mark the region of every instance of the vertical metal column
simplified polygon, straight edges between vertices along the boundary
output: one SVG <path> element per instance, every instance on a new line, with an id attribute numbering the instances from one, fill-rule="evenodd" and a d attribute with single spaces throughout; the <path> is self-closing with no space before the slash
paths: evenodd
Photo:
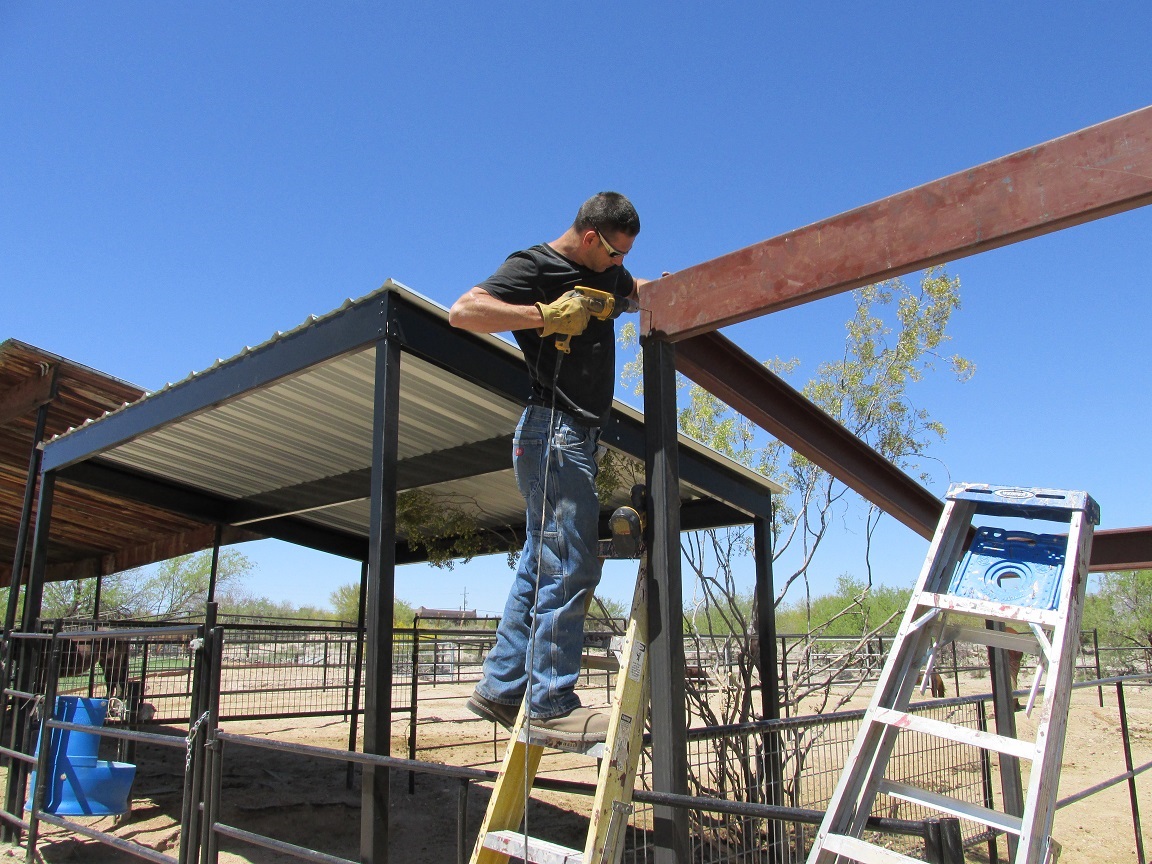
<path id="1" fill-rule="evenodd" d="M 370 505 L 369 575 L 366 602 L 367 630 L 367 661 L 363 752 L 368 754 L 389 755 L 393 653 L 393 620 L 396 532 L 396 499 L 399 417 L 400 344 L 392 331 L 391 294 L 382 297 L 382 338 L 376 343 L 376 351 Z M 362 773 L 361 864 L 388 864 L 389 770 L 365 764 Z"/>
<path id="2" fill-rule="evenodd" d="M 676 398 L 675 347 L 657 339 L 644 341 L 644 387 L 647 485 L 649 492 L 649 572 L 648 593 L 652 731 L 653 741 L 653 790 L 687 795 L 686 710 L 682 686 L 669 686 L 684 681 L 683 626 Z M 654 809 L 654 859 L 657 864 L 686 864 L 690 859 L 688 812 L 658 804 Z"/>
<path id="3" fill-rule="evenodd" d="M 32 510 L 36 492 L 36 481 L 40 471 L 42 456 L 41 442 L 44 434 L 49 403 L 45 403 L 39 407 L 34 431 L 23 502 L 10 578 L 8 606 L 5 613 L 4 628 L 5 635 L 11 631 L 15 622 L 15 617 L 23 575 Z"/>
<path id="4" fill-rule="evenodd" d="M 47 546 L 55 484 L 55 472 L 48 472 L 41 476 L 35 531 L 32 548 L 32 557 L 25 599 L 21 629 L 26 632 L 32 631 L 39 616 L 42 603 L 43 585 L 47 553 Z M 24 801 L 24 788 L 28 773 L 26 764 L 18 760 L 11 760 L 9 766 L 5 802 L 5 810 L 10 813 L 19 813 Z M 26 651 L 16 671 L 15 689 L 27 692 L 32 689 L 32 672 Z M 24 712 L 17 712 L 14 719 L 13 741 L 21 740 L 27 719 Z"/>
<path id="5" fill-rule="evenodd" d="M 220 550 L 222 540 L 223 526 L 218 523 L 215 527 L 213 547 L 207 599 L 207 603 L 214 603 L 218 577 Z"/>
<path id="6" fill-rule="evenodd" d="M 356 642 L 354 659 L 348 751 L 355 753 L 359 718 L 365 629 L 365 607 L 368 572 L 368 562 L 362 562 L 356 628 Z M 347 765 L 346 783 L 347 789 L 352 789 L 356 763 L 349 761 Z"/>
<path id="7" fill-rule="evenodd" d="M 1006 737 L 1017 738 L 1012 682 L 1010 680 L 1006 650 L 988 647 L 991 670 L 991 678 L 996 734 Z M 1024 795 L 1020 761 L 1018 757 L 1002 752 L 999 757 L 1003 811 L 1014 816 L 1021 816 L 1024 811 Z M 1015 860 L 1020 839 L 1014 834 L 1009 833 L 1005 835 L 1009 860 Z M 993 622 L 987 622 L 986 626 L 993 628 Z M 1004 629 L 1002 623 L 993 629 Z"/>
<path id="8" fill-rule="evenodd" d="M 37 513 L 32 552 L 32 557 L 25 597 L 21 629 L 26 632 L 32 631 L 41 612 L 49 535 L 56 477 L 55 472 L 50 471 L 41 476 Z"/>
<path id="9" fill-rule="evenodd" d="M 753 519 L 754 536 L 756 619 L 756 630 L 758 637 L 758 661 L 761 686 L 762 714 L 763 719 L 776 720 L 780 718 L 781 693 L 775 615 L 775 600 L 771 540 L 771 516 L 759 515 Z M 780 732 L 773 731 L 764 735 L 765 787 L 765 803 L 776 806 L 784 805 L 782 749 Z M 787 859 L 788 850 L 785 823 L 770 820 L 767 827 L 767 844 L 770 864 L 783 864 Z"/>
<path id="10" fill-rule="evenodd" d="M 759 645 L 758 659 L 761 685 L 762 714 L 765 719 L 779 719 L 781 696 L 774 603 L 774 586 L 771 541 L 771 517 L 760 515 L 753 520 L 756 593 L 756 623 Z"/>

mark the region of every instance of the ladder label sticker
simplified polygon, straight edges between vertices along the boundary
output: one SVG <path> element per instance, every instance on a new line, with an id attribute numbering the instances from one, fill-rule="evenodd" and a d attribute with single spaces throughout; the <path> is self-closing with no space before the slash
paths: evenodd
<path id="1" fill-rule="evenodd" d="M 619 716 L 616 738 L 610 762 L 614 768 L 619 769 L 623 768 L 627 761 L 631 736 L 631 729 L 633 721 L 633 717 L 621 712 Z"/>
<path id="2" fill-rule="evenodd" d="M 634 647 L 633 657 L 629 666 L 629 677 L 634 681 L 639 682 L 642 678 L 646 653 L 646 647 L 644 643 L 636 640 Z"/>

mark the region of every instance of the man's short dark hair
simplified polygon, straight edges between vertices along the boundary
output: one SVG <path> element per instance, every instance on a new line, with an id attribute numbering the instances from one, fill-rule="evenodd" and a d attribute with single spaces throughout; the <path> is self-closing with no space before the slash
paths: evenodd
<path id="1" fill-rule="evenodd" d="M 634 238 L 640 232 L 640 220 L 634 207 L 627 197 L 617 192 L 606 191 L 596 194 L 581 205 L 573 226 L 578 231 L 597 230 L 623 234 Z"/>

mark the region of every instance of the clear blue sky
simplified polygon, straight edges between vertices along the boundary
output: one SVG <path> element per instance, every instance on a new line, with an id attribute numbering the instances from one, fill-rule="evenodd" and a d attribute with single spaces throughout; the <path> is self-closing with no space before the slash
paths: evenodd
<path id="1" fill-rule="evenodd" d="M 512 250 L 557 237 L 587 195 L 611 187 L 632 196 L 645 226 L 627 265 L 641 277 L 675 270 L 1152 103 L 1152 5 L 1146 2 L 969 4 L 537 3 L 277 2 L 4 3 L 0 8 L 0 332 L 153 389 L 395 279 L 446 305 L 490 272 Z M 1106 527 L 1152 524 L 1147 477 L 1139 458 L 1148 426 L 1149 208 L 954 263 L 964 288 L 952 347 L 977 362 L 977 376 L 969 385 L 933 383 L 918 397 L 950 431 L 932 486 L 939 495 L 951 479 L 1088 489 L 1101 503 Z M 844 296 L 731 328 L 727 333 L 754 355 L 799 355 L 808 369 L 837 355 L 850 302 Z M 250 590 L 298 603 L 323 603 L 332 587 L 358 577 L 357 566 L 268 542 L 246 548 L 261 564 Z M 447 572 L 402 568 L 397 593 L 418 605 L 460 606 L 499 610 L 509 577 L 502 562 L 488 561 Z M 893 585 L 912 582 L 927 544 L 894 524 L 881 535 L 880 578 Z M 860 570 L 857 519 L 849 514 L 821 574 Z M 626 599 L 628 578 L 611 574 L 607 593 Z"/>

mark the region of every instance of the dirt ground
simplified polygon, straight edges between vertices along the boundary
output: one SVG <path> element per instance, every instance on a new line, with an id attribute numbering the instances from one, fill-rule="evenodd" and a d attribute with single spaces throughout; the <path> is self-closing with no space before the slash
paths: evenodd
<path id="1" fill-rule="evenodd" d="M 225 824 L 353 860 L 358 860 L 360 795 L 358 769 L 349 790 L 346 763 L 311 760 L 259 749 L 229 745 L 225 752 L 224 800 L 220 819 Z M 397 862 L 450 862 L 456 860 L 459 780 L 418 775 L 411 795 L 407 773 L 394 773 L 391 782 L 391 856 Z M 130 816 L 88 820 L 87 824 L 173 856 L 177 855 L 183 750 L 140 746 Z M 1127 784 L 1122 783 L 1058 812 L 1053 836 L 1063 845 L 1062 863 L 1113 864 L 1137 860 Z M 1059 795 L 1065 797 L 1124 771 L 1115 689 L 1104 689 L 1104 708 L 1098 705 L 1096 689 L 1074 692 Z M 502 731 L 494 743 L 492 726 L 472 717 L 462 705 L 470 686 L 441 686 L 426 692 L 433 698 L 422 702 L 419 729 L 421 760 L 497 769 L 506 739 Z M 227 723 L 227 732 L 339 748 L 347 747 L 348 724 L 332 717 Z M 529 810 L 530 833 L 570 846 L 581 847 L 586 821 L 578 812 L 588 801 L 544 792 Z M 43 862 L 136 862 L 138 858 L 44 824 L 38 851 Z M 1125 690 L 1135 765 L 1152 761 L 1152 689 L 1130 687 Z M 297 858 L 222 837 L 220 861 L 229 864 L 279 864 Z M 549 752 L 544 758 L 540 774 L 594 782 L 594 767 L 581 757 Z M 473 784 L 468 800 L 467 843 L 474 839 L 489 794 L 487 786 Z M 407 723 L 394 723 L 393 753 L 407 753 Z M 1148 774 L 1137 779 L 1138 793 L 1146 802 L 1152 787 Z M 1021 738 L 1034 733 L 1035 723 L 1018 713 Z M 0 845 L 0 857 L 23 858 L 24 850 Z M 603 689 L 585 694 L 586 704 L 605 703 Z M 987 680 L 965 682 L 964 691 L 985 692 Z M 970 851 L 970 861 L 986 861 L 982 847 Z"/>

